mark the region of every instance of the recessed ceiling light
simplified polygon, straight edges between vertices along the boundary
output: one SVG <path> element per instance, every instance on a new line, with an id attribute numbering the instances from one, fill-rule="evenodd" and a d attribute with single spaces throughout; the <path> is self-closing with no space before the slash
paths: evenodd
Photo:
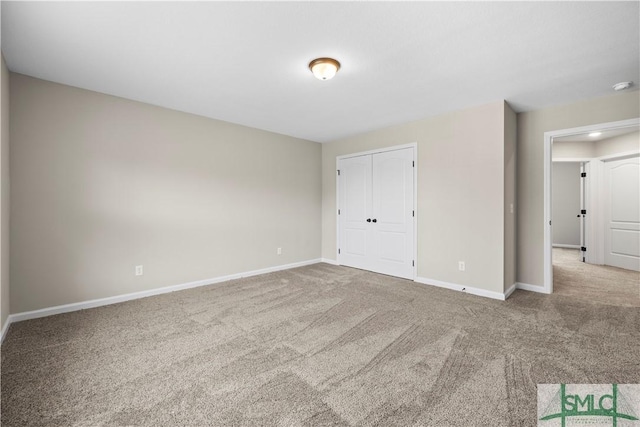
<path id="1" fill-rule="evenodd" d="M 337 60 L 330 58 L 317 58 L 309 63 L 309 68 L 317 79 L 322 80 L 328 80 L 334 77 L 337 72 L 340 68 L 340 64 Z"/>
<path id="2" fill-rule="evenodd" d="M 603 133 L 599 132 L 593 132 L 589 134 L 589 137 L 597 137 L 601 135 Z"/>
<path id="3" fill-rule="evenodd" d="M 619 91 L 627 89 L 633 85 L 633 82 L 629 81 L 627 82 L 621 82 L 614 85 L 612 87 L 615 91 Z"/>

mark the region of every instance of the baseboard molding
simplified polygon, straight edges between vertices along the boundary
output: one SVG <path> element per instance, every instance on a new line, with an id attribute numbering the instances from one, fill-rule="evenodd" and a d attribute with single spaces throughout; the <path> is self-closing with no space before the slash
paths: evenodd
<path id="1" fill-rule="evenodd" d="M 337 261 L 335 260 L 325 258 L 321 258 L 320 261 L 320 262 L 327 263 L 333 265 L 339 265 Z"/>
<path id="2" fill-rule="evenodd" d="M 504 293 L 505 297 L 505 300 L 510 297 L 510 296 L 516 289 L 516 283 L 515 283 L 510 286 L 510 287 L 506 289 Z"/>
<path id="3" fill-rule="evenodd" d="M 322 259 L 315 259 L 293 263 L 256 270 L 207 279 L 169 286 L 138 292 L 74 303 L 14 314 L 10 314 L 4 326 L 1 339 L 3 339 L 10 323 L 17 322 L 86 309 L 109 305 L 118 303 L 162 294 L 199 287 L 268 273 L 290 269 L 319 263 Z"/>
<path id="4" fill-rule="evenodd" d="M 11 323 L 10 316 L 8 316 L 0 332 L 0 346 L 1 346 L 5 336 Z"/>
<path id="5" fill-rule="evenodd" d="M 478 288 L 472 287 L 426 278 L 420 277 L 416 277 L 415 282 L 423 284 L 435 286 L 452 290 L 459 291 L 475 295 L 504 301 L 507 297 L 506 292 L 504 293 L 486 290 Z"/>
<path id="6" fill-rule="evenodd" d="M 532 285 L 527 283 L 517 282 L 516 285 L 516 289 L 523 290 L 540 293 L 548 294 L 548 293 L 544 288 L 543 286 Z"/>
<path id="7" fill-rule="evenodd" d="M 559 248 L 578 249 L 580 249 L 580 245 L 559 244 L 558 244 L 552 244 L 552 247 Z"/>

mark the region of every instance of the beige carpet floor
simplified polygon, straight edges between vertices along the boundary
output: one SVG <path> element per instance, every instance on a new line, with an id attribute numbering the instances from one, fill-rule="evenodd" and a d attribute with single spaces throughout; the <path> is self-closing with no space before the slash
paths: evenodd
<path id="1" fill-rule="evenodd" d="M 640 273 L 634 271 L 608 266 L 594 265 L 581 262 L 580 251 L 576 249 L 558 248 L 553 248 L 553 267 L 554 293 L 577 299 L 621 306 L 640 307 Z"/>
<path id="2" fill-rule="evenodd" d="M 543 383 L 640 383 L 640 310 L 552 295 L 516 291 L 506 303 L 344 267 L 316 265 L 98 308 L 12 324 L 2 347 L 2 426 L 12 426 L 439 426 L 536 426 L 536 384 Z"/>

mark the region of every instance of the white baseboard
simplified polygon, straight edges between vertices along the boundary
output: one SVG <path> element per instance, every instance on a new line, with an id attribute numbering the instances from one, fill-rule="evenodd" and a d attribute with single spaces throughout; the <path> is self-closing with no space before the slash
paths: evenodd
<path id="1" fill-rule="evenodd" d="M 534 292 L 548 294 L 548 293 L 544 288 L 543 286 L 532 285 L 527 283 L 517 282 L 516 285 L 516 289 L 524 290 Z"/>
<path id="2" fill-rule="evenodd" d="M 7 331 L 11 323 L 11 321 L 10 316 L 8 316 L 0 332 L 0 346 L 1 346 Z"/>
<path id="3" fill-rule="evenodd" d="M 315 264 L 321 262 L 320 258 L 277 266 L 214 278 L 201 280 L 175 285 L 121 295 L 68 304 L 9 315 L 7 320 L 3 328 L 0 344 L 4 338 L 6 331 L 11 323 L 54 315 L 113 304 L 187 289 L 248 277 Z"/>
<path id="4" fill-rule="evenodd" d="M 516 283 L 515 283 L 510 286 L 510 287 L 506 289 L 504 293 L 505 297 L 505 299 L 509 298 L 509 297 L 516 289 Z"/>
<path id="5" fill-rule="evenodd" d="M 479 288 L 472 287 L 426 278 L 420 277 L 416 277 L 415 282 L 423 284 L 435 286 L 457 291 L 459 291 L 479 296 L 481 296 L 504 301 L 507 297 L 506 293 L 502 293 L 493 291 L 486 290 Z"/>
<path id="6" fill-rule="evenodd" d="M 339 265 L 337 261 L 335 260 L 325 258 L 321 258 L 320 261 L 320 262 L 327 263 L 333 265 Z"/>
<path id="7" fill-rule="evenodd" d="M 561 244 L 554 244 L 556 243 L 552 244 L 553 247 L 562 248 L 575 249 L 579 249 L 581 248 L 580 245 Z"/>

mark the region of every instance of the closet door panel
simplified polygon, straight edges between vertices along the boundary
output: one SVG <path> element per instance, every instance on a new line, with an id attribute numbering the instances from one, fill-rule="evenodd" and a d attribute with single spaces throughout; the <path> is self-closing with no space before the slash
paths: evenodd
<path id="1" fill-rule="evenodd" d="M 413 208 L 413 165 L 414 157 L 412 148 L 373 154 L 373 190 L 372 194 L 373 210 L 372 214 L 376 221 L 373 226 L 373 250 L 372 254 L 376 271 L 400 277 L 413 278 Z"/>
<path id="2" fill-rule="evenodd" d="M 339 260 L 341 264 L 359 268 L 369 269 L 371 265 L 371 251 L 372 243 L 370 225 L 365 219 L 370 219 L 371 205 L 371 183 L 372 179 L 371 162 L 371 156 L 361 156 L 341 160 L 339 164 L 340 175 L 339 180 L 340 201 L 339 206 L 340 211 L 339 220 L 340 225 Z"/>

